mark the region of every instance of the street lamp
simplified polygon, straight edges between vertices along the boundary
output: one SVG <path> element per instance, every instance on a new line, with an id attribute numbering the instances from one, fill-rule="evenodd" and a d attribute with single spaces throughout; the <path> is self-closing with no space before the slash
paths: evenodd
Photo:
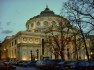
<path id="1" fill-rule="evenodd" d="M 90 53 L 91 59 L 92 60 L 94 60 L 94 56 L 93 52 Z"/>
<path id="2" fill-rule="evenodd" d="M 37 54 L 37 61 L 38 59 L 39 49 L 38 51 L 38 49 L 36 50 Z"/>
<path id="3" fill-rule="evenodd" d="M 31 61 L 32 59 L 32 50 L 30 51 L 31 53 Z"/>

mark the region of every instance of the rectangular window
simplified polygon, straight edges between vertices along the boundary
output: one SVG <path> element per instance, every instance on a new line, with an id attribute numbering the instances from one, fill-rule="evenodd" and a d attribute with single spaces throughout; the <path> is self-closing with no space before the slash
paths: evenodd
<path id="1" fill-rule="evenodd" d="M 17 44 L 17 40 L 15 40 L 15 46 Z"/>
<path id="2" fill-rule="evenodd" d="M 12 41 L 12 45 L 13 47 L 13 43 Z"/>

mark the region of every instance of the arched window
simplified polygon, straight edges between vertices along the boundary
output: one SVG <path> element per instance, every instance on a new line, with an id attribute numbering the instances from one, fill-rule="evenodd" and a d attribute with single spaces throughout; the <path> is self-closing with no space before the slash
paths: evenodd
<path id="1" fill-rule="evenodd" d="M 24 36 L 23 41 L 27 41 L 27 37 L 26 39 Z"/>
<path id="2" fill-rule="evenodd" d="M 48 22 L 46 21 L 44 21 L 44 25 L 47 26 L 48 24 Z"/>
<path id="3" fill-rule="evenodd" d="M 29 25 L 27 25 L 28 30 L 29 29 Z"/>
<path id="4" fill-rule="evenodd" d="M 40 22 L 37 22 L 37 26 L 40 26 Z"/>
<path id="5" fill-rule="evenodd" d="M 35 24 L 31 23 L 31 27 L 33 27 L 33 25 Z"/>
<path id="6" fill-rule="evenodd" d="M 33 42 L 33 39 L 31 38 L 28 39 L 30 40 L 28 41 Z"/>
<path id="7" fill-rule="evenodd" d="M 59 22 L 59 25 L 62 25 L 62 22 Z"/>
<path id="8" fill-rule="evenodd" d="M 55 26 L 57 25 L 55 21 L 52 21 L 52 25 Z"/>

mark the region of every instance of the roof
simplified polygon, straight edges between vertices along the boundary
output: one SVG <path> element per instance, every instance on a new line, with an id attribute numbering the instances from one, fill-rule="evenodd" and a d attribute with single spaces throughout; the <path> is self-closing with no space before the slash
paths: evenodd
<path id="1" fill-rule="evenodd" d="M 51 16 L 55 15 L 54 12 L 49 9 L 48 6 L 47 6 L 44 11 L 43 11 L 39 14 L 42 16 Z"/>
<path id="2" fill-rule="evenodd" d="M 56 14 L 48 8 L 48 6 L 46 6 L 46 8 L 42 11 L 41 12 L 39 15 L 35 16 L 32 18 L 29 19 L 31 20 L 35 18 L 44 17 L 52 16 L 50 17 L 59 17 L 64 18 L 61 16 Z"/>
<path id="3" fill-rule="evenodd" d="M 41 10 L 40 14 L 31 18 L 26 22 L 26 27 L 27 25 L 31 20 L 43 17 L 56 17 L 57 19 L 57 17 L 62 19 L 68 21 L 67 19 L 62 16 L 55 14 L 53 11 L 48 8 L 48 6 L 46 6 L 46 7 L 42 12 Z"/>

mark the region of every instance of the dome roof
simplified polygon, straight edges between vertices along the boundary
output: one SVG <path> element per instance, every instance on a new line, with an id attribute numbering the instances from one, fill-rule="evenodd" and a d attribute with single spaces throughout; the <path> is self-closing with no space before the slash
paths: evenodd
<path id="1" fill-rule="evenodd" d="M 51 26 L 52 24 L 54 24 L 54 26 L 58 26 L 58 23 L 60 23 L 60 22 L 65 22 L 68 23 L 67 19 L 62 16 L 56 14 L 48 8 L 48 6 L 46 6 L 46 8 L 44 10 L 40 12 L 40 14 L 31 18 L 26 22 L 26 28 L 27 28 L 27 30 L 31 30 L 31 31 L 34 31 L 34 29 L 37 29 L 37 28 L 45 28 L 45 27 L 48 27 Z M 36 31 L 36 30 L 35 31 Z"/>
<path id="2" fill-rule="evenodd" d="M 55 15 L 54 12 L 49 9 L 47 5 L 45 9 L 45 10 L 40 13 L 41 16 L 51 16 Z"/>
<path id="3" fill-rule="evenodd" d="M 48 8 L 48 6 L 46 6 L 46 7 L 42 12 L 41 10 L 40 14 L 31 18 L 26 22 L 26 26 L 28 27 L 28 25 L 31 21 L 32 20 L 34 19 L 34 21 L 38 21 L 35 19 L 37 19 L 40 18 L 38 19 L 42 18 L 42 20 L 48 17 L 51 18 L 55 17 L 53 18 L 59 18 L 64 20 L 68 20 L 62 16 L 56 14 Z M 53 19 L 53 21 L 54 21 L 54 20 Z"/>
<path id="4" fill-rule="evenodd" d="M 46 6 L 46 7 L 39 15 L 35 16 L 32 18 L 29 19 L 31 20 L 35 18 L 44 17 L 49 17 L 47 16 L 52 17 L 61 17 L 62 19 L 62 16 L 56 14 L 47 7 L 49 6 Z"/>

